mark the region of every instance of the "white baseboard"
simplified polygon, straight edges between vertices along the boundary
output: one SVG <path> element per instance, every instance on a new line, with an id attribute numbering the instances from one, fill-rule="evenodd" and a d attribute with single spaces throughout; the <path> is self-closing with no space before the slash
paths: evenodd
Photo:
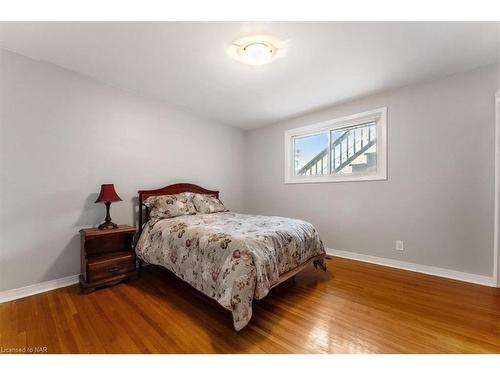
<path id="1" fill-rule="evenodd" d="M 414 263 L 387 258 L 373 256 L 347 251 L 332 249 L 326 249 L 327 254 L 340 257 L 376 264 L 415 272 L 437 276 L 477 284 L 496 287 L 496 281 L 493 276 L 487 276 L 461 272 L 459 271 Z"/>
<path id="2" fill-rule="evenodd" d="M 75 284 L 79 282 L 79 274 L 70 276 L 54 280 L 44 282 L 6 291 L 0 291 L 0 303 L 9 301 L 33 295 L 64 287 Z"/>

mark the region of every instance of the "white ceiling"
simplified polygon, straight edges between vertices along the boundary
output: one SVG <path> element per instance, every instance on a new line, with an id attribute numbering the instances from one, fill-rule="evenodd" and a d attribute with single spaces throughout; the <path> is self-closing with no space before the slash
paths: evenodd
<path id="1" fill-rule="evenodd" d="M 188 112 L 226 124 L 248 129 L 265 125 L 345 100 L 419 81 L 432 79 L 496 62 L 498 58 L 498 23 L 446 22 L 430 23 L 351 23 L 329 22 L 320 23 L 288 22 L 255 23 L 189 22 L 134 23 L 130 22 L 74 23 L 0 22 L 0 46 L 35 59 L 44 60 L 122 88 L 165 101 Z M 247 66 L 230 59 L 226 53 L 227 46 L 236 39 L 253 33 L 270 35 L 287 42 L 287 55 L 269 65 L 258 67 Z"/>

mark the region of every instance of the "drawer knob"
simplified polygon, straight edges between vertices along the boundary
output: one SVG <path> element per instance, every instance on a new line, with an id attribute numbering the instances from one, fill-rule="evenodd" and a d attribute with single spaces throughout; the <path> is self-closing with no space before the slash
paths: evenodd
<path id="1" fill-rule="evenodd" d="M 111 273 L 113 273 L 118 271 L 122 268 L 115 266 L 114 267 L 110 267 L 106 269 L 106 272 Z"/>

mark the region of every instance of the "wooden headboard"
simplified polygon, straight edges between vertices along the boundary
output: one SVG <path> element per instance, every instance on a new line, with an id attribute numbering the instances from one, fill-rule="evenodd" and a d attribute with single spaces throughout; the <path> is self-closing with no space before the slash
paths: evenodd
<path id="1" fill-rule="evenodd" d="M 178 194 L 184 192 L 188 192 L 204 194 L 215 196 L 217 198 L 219 198 L 219 191 L 212 191 L 193 184 L 185 183 L 177 183 L 153 190 L 138 190 L 139 198 L 139 233 L 142 232 L 143 224 L 149 220 L 149 210 L 143 203 L 144 200 L 151 196 L 167 195 Z"/>

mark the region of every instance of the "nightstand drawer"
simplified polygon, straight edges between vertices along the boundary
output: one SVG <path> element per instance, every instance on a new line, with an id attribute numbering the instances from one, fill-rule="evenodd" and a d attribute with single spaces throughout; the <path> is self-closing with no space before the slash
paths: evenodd
<path id="1" fill-rule="evenodd" d="M 107 259 L 106 258 L 93 260 L 88 262 L 87 282 L 93 282 L 98 280 L 112 277 L 118 275 L 133 271 L 136 269 L 136 261 L 135 256 L 129 254 L 122 257 L 118 257 Z"/>

